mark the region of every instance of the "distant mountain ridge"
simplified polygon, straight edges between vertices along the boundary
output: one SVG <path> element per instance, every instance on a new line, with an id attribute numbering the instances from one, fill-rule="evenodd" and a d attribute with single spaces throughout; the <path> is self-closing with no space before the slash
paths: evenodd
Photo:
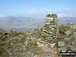
<path id="1" fill-rule="evenodd" d="M 65 24 L 69 22 L 73 22 L 76 23 L 76 17 L 61 17 L 63 18 L 58 18 L 58 22 L 60 23 L 64 23 Z"/>
<path id="2" fill-rule="evenodd" d="M 23 30 L 21 29 L 26 30 L 28 30 L 33 28 L 37 26 L 38 25 L 43 25 L 44 23 L 44 18 L 41 18 L 37 19 L 39 18 L 27 17 L 21 16 L 17 17 L 11 16 L 9 16 L 5 18 L 2 20 L 1 18 L 0 23 L 0 28 L 7 29 L 7 30 L 14 29 Z"/>
<path id="3" fill-rule="evenodd" d="M 17 17 L 11 16 L 6 17 L 1 19 L 0 17 L 0 28 L 7 29 L 5 30 L 15 29 L 19 31 L 20 31 L 24 30 L 22 31 L 27 30 L 32 30 L 30 29 L 34 28 L 39 25 L 44 25 L 45 23 L 45 18 L 44 17 L 40 18 L 27 17 L 21 16 Z M 61 17 L 63 18 L 58 18 L 58 23 L 65 23 L 65 24 L 69 22 L 73 22 L 76 23 L 76 17 Z"/>

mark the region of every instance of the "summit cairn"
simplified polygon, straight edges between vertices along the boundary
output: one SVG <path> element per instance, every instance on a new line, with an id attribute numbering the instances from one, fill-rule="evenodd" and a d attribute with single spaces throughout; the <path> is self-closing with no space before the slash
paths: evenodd
<path id="1" fill-rule="evenodd" d="M 46 22 L 45 20 L 46 24 L 47 25 L 56 25 L 57 23 L 57 15 L 55 14 L 47 14 L 46 17 Z"/>
<path id="2" fill-rule="evenodd" d="M 45 26 L 44 25 L 45 29 L 44 32 L 48 33 L 51 37 L 53 39 L 57 38 L 57 15 L 55 14 L 48 14 L 46 15 Z"/>

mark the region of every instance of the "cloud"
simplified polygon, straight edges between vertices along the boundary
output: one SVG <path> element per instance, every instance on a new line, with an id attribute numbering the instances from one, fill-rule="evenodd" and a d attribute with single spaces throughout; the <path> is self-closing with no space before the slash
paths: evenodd
<path id="1" fill-rule="evenodd" d="M 4 15 L 2 14 L 0 14 L 0 17 L 4 17 Z"/>

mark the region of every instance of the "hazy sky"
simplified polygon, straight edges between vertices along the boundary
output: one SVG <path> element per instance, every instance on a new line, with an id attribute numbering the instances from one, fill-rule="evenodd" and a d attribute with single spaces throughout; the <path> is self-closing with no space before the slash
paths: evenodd
<path id="1" fill-rule="evenodd" d="M 0 0 L 0 17 L 9 16 L 33 16 L 40 15 L 41 16 L 47 13 L 56 13 L 59 14 L 57 15 L 61 17 L 68 16 L 75 16 L 76 14 L 76 0 Z"/>

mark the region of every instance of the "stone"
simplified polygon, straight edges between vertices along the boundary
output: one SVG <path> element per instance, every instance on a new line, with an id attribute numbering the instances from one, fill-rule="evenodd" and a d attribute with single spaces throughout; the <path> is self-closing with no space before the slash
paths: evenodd
<path id="1" fill-rule="evenodd" d="M 69 38 L 64 38 L 64 40 L 69 41 L 71 39 Z"/>
<path id="2" fill-rule="evenodd" d="M 51 44 L 50 45 L 51 49 L 52 48 L 57 44 L 55 43 Z"/>
<path id="3" fill-rule="evenodd" d="M 54 29 L 56 28 L 51 28 L 52 31 L 56 30 Z"/>
<path id="4" fill-rule="evenodd" d="M 76 41 L 75 39 L 72 43 L 72 45 L 76 47 Z"/>
<path id="5" fill-rule="evenodd" d="M 76 32 L 73 32 L 74 39 L 76 39 Z"/>
<path id="6" fill-rule="evenodd" d="M 27 52 L 25 56 L 26 57 L 34 57 L 34 54 L 31 52 Z"/>
<path id="7" fill-rule="evenodd" d="M 74 22 L 70 22 L 67 24 L 71 25 L 74 25 Z"/>
<path id="8" fill-rule="evenodd" d="M 36 54 L 34 57 L 38 57 Z"/>
<path id="9" fill-rule="evenodd" d="M 70 30 L 64 32 L 68 37 L 71 33 L 71 31 Z"/>
<path id="10" fill-rule="evenodd" d="M 32 41 L 36 41 L 38 39 L 36 37 L 32 37 L 30 38 Z"/>
<path id="11" fill-rule="evenodd" d="M 76 39 L 76 37 L 73 38 Z"/>
<path id="12" fill-rule="evenodd" d="M 75 30 L 76 29 L 76 25 L 73 25 L 72 29 Z"/>
<path id="13" fill-rule="evenodd" d="M 65 42 L 61 41 L 59 41 L 58 44 L 59 47 L 61 47 L 65 46 Z"/>
<path id="14" fill-rule="evenodd" d="M 44 53 L 42 57 L 51 57 L 51 52 L 47 52 L 45 53 Z"/>
<path id="15" fill-rule="evenodd" d="M 58 51 L 61 52 L 59 51 L 63 52 L 66 52 L 67 50 L 67 48 L 65 47 L 61 47 L 63 48 L 59 48 Z"/>
<path id="16" fill-rule="evenodd" d="M 76 47 L 72 45 L 70 45 L 70 49 L 75 52 L 76 52 Z"/>
<path id="17" fill-rule="evenodd" d="M 76 32 L 73 32 L 73 36 L 76 36 Z"/>
<path id="18" fill-rule="evenodd" d="M 27 41 L 24 42 L 25 46 L 27 46 L 29 42 Z"/>

